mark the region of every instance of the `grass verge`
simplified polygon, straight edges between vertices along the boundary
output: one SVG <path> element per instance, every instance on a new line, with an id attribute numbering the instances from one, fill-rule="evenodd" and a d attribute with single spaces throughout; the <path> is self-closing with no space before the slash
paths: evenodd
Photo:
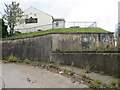
<path id="1" fill-rule="evenodd" d="M 58 32 L 110 32 L 103 29 L 96 27 L 90 27 L 88 28 L 68 28 L 56 29 L 52 29 L 44 31 L 33 32 L 27 33 L 18 34 L 14 34 L 11 36 L 4 38 L 2 39 L 9 39 L 22 38 L 33 36 L 45 34 L 49 33 Z"/>

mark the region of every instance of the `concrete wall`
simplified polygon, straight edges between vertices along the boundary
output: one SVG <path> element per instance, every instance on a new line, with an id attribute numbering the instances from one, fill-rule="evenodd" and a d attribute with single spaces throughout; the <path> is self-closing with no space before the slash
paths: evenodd
<path id="1" fill-rule="evenodd" d="M 77 51 L 81 49 L 82 48 L 92 48 L 96 47 L 100 45 L 114 45 L 113 37 L 113 33 L 93 33 L 95 32 L 91 33 L 86 33 L 88 32 L 84 33 L 86 32 L 82 33 L 82 32 L 80 33 L 68 33 L 54 34 L 52 35 L 53 41 L 53 45 L 52 43 L 53 47 L 52 50 L 55 51 L 57 50 L 55 49 L 66 50 L 70 50 Z M 89 45 L 84 46 L 85 43 Z"/>
<path id="2" fill-rule="evenodd" d="M 51 61 L 56 62 L 54 63 L 61 64 L 72 65 L 72 62 L 74 66 L 84 68 L 88 68 L 88 67 L 92 70 L 101 71 L 112 74 L 116 74 L 116 75 L 120 74 L 120 68 L 119 70 L 120 61 L 118 60 L 120 56 L 120 53 L 81 53 L 77 52 L 71 53 L 73 52 L 69 53 L 64 53 L 65 52 L 61 53 L 51 53 Z"/>
<path id="3" fill-rule="evenodd" d="M 111 33 L 51 33 L 47 34 L 24 38 L 4 40 L 0 42 L 0 45 L 2 42 L 2 54 L 3 58 L 7 58 L 8 56 L 13 55 L 17 57 L 25 59 L 26 58 L 30 59 L 31 60 L 51 60 L 55 62 L 59 62 L 59 63 L 71 65 L 71 63 L 74 63 L 75 66 L 82 67 L 90 66 L 90 68 L 96 70 L 100 71 L 104 71 L 108 73 L 117 73 L 118 71 L 118 62 L 119 64 L 118 58 L 120 55 L 120 54 L 116 53 L 108 54 L 110 53 L 105 54 L 107 53 L 102 54 L 100 53 L 95 54 L 97 53 L 51 53 L 52 51 L 56 51 L 56 49 L 66 49 L 79 50 L 79 48 L 83 48 L 82 44 L 80 44 L 84 41 L 86 41 L 90 42 L 90 46 L 88 47 L 93 47 L 99 45 L 99 43 L 103 44 L 104 45 L 109 44 L 113 44 L 113 34 Z"/>
<path id="4" fill-rule="evenodd" d="M 13 40 L 8 40 L 2 41 L 2 56 L 5 58 L 9 56 L 9 55 L 13 55 L 17 57 L 23 58 L 27 58 L 31 60 L 49 60 L 49 53 L 51 52 L 52 42 L 52 37 L 49 35 L 45 35 L 47 36 L 42 36 L 30 38 L 19 39 Z"/>
<path id="5" fill-rule="evenodd" d="M 109 44 L 113 43 L 113 36 L 110 32 L 110 34 L 106 33 L 102 34 L 96 33 L 88 33 L 90 34 L 84 33 L 48 33 L 50 34 L 39 35 L 39 36 L 17 39 L 12 40 L 12 39 L 7 40 L 3 40 L 2 43 L 2 53 L 3 57 L 7 57 L 12 54 L 18 57 L 24 58 L 28 58 L 32 60 L 49 60 L 49 56 L 50 52 L 55 51 L 58 49 L 68 49 L 66 50 L 70 49 L 74 51 L 79 50 L 79 48 L 83 48 L 82 44 L 81 43 L 85 40 L 86 40 L 91 43 L 90 44 L 89 47 L 93 47 L 98 45 L 99 41 L 100 42 L 104 45 L 105 44 Z M 105 42 L 104 39 L 106 38 L 108 41 Z"/>

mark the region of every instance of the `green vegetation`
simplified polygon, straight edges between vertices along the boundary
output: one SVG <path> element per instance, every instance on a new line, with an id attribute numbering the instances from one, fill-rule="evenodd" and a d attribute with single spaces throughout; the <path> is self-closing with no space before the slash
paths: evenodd
<path id="1" fill-rule="evenodd" d="M 15 57 L 15 56 L 12 55 L 10 56 L 6 59 L 10 62 L 20 62 L 20 58 Z"/>
<path id="2" fill-rule="evenodd" d="M 84 81 L 87 83 L 91 84 L 93 88 L 94 87 L 105 88 L 113 88 L 120 89 L 119 85 L 118 87 L 119 81 L 120 80 L 111 81 L 111 83 L 110 84 L 106 84 L 103 82 L 102 81 L 91 78 L 86 75 L 82 74 L 79 74 L 79 75 L 82 79 Z"/>
<path id="3" fill-rule="evenodd" d="M 3 16 L 5 17 L 2 17 L 6 20 L 8 25 L 10 29 L 10 35 L 12 35 L 14 31 L 14 28 L 17 23 L 20 24 L 24 22 L 21 17 L 23 16 L 23 14 L 22 16 L 23 12 L 19 6 L 21 4 L 14 2 L 16 1 L 12 2 L 11 4 L 5 4 L 5 7 L 7 8 L 4 9 L 5 13 Z"/>
<path id="4" fill-rule="evenodd" d="M 90 66 L 88 65 L 83 69 L 85 69 L 85 73 L 89 73 L 93 71 L 90 70 Z"/>
<path id="5" fill-rule="evenodd" d="M 54 29 L 43 31 L 34 32 L 26 33 L 18 34 L 14 34 L 11 36 L 4 39 L 18 38 L 21 38 L 33 36 L 45 34 L 55 32 L 110 32 L 97 27 L 91 27 L 89 28 L 66 28 L 58 29 Z"/>
<path id="6" fill-rule="evenodd" d="M 117 40 L 118 38 L 117 45 L 118 50 L 120 50 L 120 33 L 118 37 Z M 119 29 L 119 31 L 120 31 L 120 30 Z"/>
<path id="7" fill-rule="evenodd" d="M 2 19 L 0 19 L 0 38 L 4 38 L 8 36 L 7 27 L 5 24 L 4 20 Z M 2 36 L 1 37 L 1 35 L 2 35 Z"/>
<path id="8" fill-rule="evenodd" d="M 6 59 L 10 62 L 23 62 L 24 63 L 33 65 L 42 67 L 42 68 L 52 71 L 63 72 L 60 74 L 73 75 L 71 76 L 76 75 L 78 75 L 82 81 L 83 79 L 84 83 L 85 81 L 87 85 L 88 84 L 90 87 L 91 88 L 111 88 L 120 89 L 119 85 L 118 85 L 120 81 L 119 80 L 115 80 L 111 81 L 111 83 L 110 84 L 106 84 L 103 82 L 102 81 L 91 78 L 88 76 L 84 74 L 80 74 L 82 73 L 78 74 L 76 73 L 71 70 L 64 70 L 58 67 L 58 66 L 51 62 L 46 62 L 34 61 L 27 59 L 21 59 L 16 57 L 12 55 L 10 56 Z"/>
<path id="9" fill-rule="evenodd" d="M 120 75 L 118 74 L 111 74 L 113 73 L 109 74 L 111 73 L 106 73 L 102 71 L 99 71 L 91 70 L 91 72 L 94 72 L 102 75 L 111 76 L 114 78 L 120 78 Z"/>
<path id="10" fill-rule="evenodd" d="M 95 86 L 101 86 L 102 82 L 100 80 L 92 79 L 92 84 Z M 103 85 L 102 84 L 102 86 L 103 86 Z"/>
<path id="11" fill-rule="evenodd" d="M 73 75 L 76 73 L 70 70 L 64 70 L 65 75 L 66 74 Z"/>
<path id="12" fill-rule="evenodd" d="M 88 83 L 95 87 L 102 87 L 100 86 L 105 87 L 107 86 L 107 85 L 103 83 L 99 80 L 93 79 L 89 77 L 88 76 L 83 74 L 79 74 L 83 81 L 87 82 Z M 103 86 L 103 85 L 104 85 L 105 86 Z"/>
<path id="13" fill-rule="evenodd" d="M 30 62 L 30 60 L 28 59 L 24 59 L 23 62 L 26 62 L 24 63 L 29 64 Z"/>
<path id="14" fill-rule="evenodd" d="M 119 80 L 115 80 L 111 81 L 112 82 L 108 85 L 111 89 L 112 88 L 118 87 Z"/>
<path id="15" fill-rule="evenodd" d="M 59 71 L 63 71 L 57 66 L 52 64 L 50 65 L 49 66 L 49 67 L 55 69 Z"/>

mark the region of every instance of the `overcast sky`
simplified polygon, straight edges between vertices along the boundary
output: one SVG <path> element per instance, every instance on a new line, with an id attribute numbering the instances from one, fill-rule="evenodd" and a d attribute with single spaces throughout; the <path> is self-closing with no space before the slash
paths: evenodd
<path id="1" fill-rule="evenodd" d="M 114 30 L 115 32 L 115 28 L 118 22 L 118 3 L 120 0 L 14 0 L 15 1 L 19 3 L 20 3 L 20 8 L 21 6 L 22 10 L 26 10 L 28 8 L 32 6 L 51 15 L 55 18 L 66 18 L 64 19 L 68 22 L 71 21 L 81 21 L 79 22 L 86 21 L 96 21 L 98 26 L 102 28 L 113 32 Z M 13 0 L 2 0 L 0 2 L 0 12 L 3 13 L 4 13 L 4 7 L 5 9 L 4 3 L 6 3 L 10 4 Z"/>

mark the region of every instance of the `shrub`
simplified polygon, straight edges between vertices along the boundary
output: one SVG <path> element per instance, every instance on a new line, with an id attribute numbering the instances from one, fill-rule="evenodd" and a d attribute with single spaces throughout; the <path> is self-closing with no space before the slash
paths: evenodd
<path id="1" fill-rule="evenodd" d="M 118 80 L 112 80 L 110 84 L 108 85 L 113 88 L 114 88 L 118 86 Z"/>
<path id="2" fill-rule="evenodd" d="M 6 59 L 10 62 L 20 62 L 20 59 L 12 55 L 10 56 Z"/>
<path id="3" fill-rule="evenodd" d="M 6 27 L 4 20 L 0 18 L 0 38 L 3 38 L 8 37 L 7 25 Z"/>
<path id="4" fill-rule="evenodd" d="M 62 70 L 58 67 L 54 65 L 51 65 L 48 67 L 53 68 L 57 70 L 60 71 Z"/>
<path id="5" fill-rule="evenodd" d="M 65 70 L 64 72 L 65 74 L 74 75 L 76 73 L 70 70 Z"/>
<path id="6" fill-rule="evenodd" d="M 27 64 L 31 63 L 30 62 L 30 60 L 28 59 L 24 59 L 24 62 Z"/>
<path id="7" fill-rule="evenodd" d="M 92 79 L 92 84 L 96 86 L 98 86 L 102 84 L 102 82 L 100 80 Z"/>
<path id="8" fill-rule="evenodd" d="M 62 51 L 59 49 L 54 50 L 57 52 L 58 52 Z"/>

